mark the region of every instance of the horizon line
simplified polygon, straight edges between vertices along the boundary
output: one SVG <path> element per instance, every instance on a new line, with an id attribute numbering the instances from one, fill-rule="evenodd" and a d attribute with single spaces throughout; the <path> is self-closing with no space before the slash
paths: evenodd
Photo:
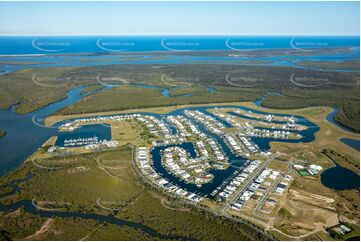
<path id="1" fill-rule="evenodd" d="M 40 36 L 45 37 L 61 37 L 70 36 L 68 37 L 77 36 L 86 36 L 91 37 L 106 36 L 135 37 L 165 37 L 163 36 L 172 37 L 172 36 L 179 37 L 217 37 L 233 36 L 250 37 L 288 37 L 304 36 L 317 37 L 337 37 L 341 36 L 348 37 L 360 37 L 360 34 L 319 34 L 321 35 L 313 34 L 0 34 L 0 37 L 14 37 L 12 36 L 21 37 L 32 37 L 36 36 L 36 37 Z"/>

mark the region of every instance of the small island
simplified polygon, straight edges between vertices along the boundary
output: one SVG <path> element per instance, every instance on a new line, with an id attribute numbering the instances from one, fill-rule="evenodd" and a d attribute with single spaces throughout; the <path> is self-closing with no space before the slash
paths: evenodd
<path id="1" fill-rule="evenodd" d="M 6 131 L 4 130 L 0 130 L 0 137 L 2 137 L 6 135 Z"/>

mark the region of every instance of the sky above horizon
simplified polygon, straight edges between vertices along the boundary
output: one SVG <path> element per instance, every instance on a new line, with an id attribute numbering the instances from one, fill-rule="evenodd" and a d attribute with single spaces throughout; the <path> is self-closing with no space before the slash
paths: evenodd
<path id="1" fill-rule="evenodd" d="M 359 12 L 359 2 L 0 2 L 0 35 L 356 35 L 360 35 Z"/>

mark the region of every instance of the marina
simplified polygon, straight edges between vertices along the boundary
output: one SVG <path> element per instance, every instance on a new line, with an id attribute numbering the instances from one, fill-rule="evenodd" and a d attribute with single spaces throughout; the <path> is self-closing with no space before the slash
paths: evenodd
<path id="1" fill-rule="evenodd" d="M 271 157 L 266 144 L 273 140 L 288 142 L 305 142 L 314 140 L 314 133 L 319 129 L 316 125 L 301 117 L 274 114 L 274 119 L 292 120 L 296 124 L 306 128 L 292 131 L 299 134 L 296 138 L 284 137 L 276 135 L 255 137 L 252 133 L 241 133 L 233 135 L 225 133 L 225 129 L 235 126 L 242 130 L 242 124 L 236 125 L 235 121 L 229 122 L 221 116 L 208 111 L 213 109 L 217 112 L 226 111 L 230 109 L 235 110 L 252 111 L 248 108 L 235 106 L 216 107 L 212 106 L 205 107 L 193 107 L 174 110 L 165 116 L 151 113 L 142 113 L 105 116 L 83 119 L 67 120 L 70 127 L 74 123 L 105 122 L 109 121 L 116 122 L 122 120 L 133 120 L 148 129 L 153 138 L 150 146 L 146 148 L 146 152 L 142 151 L 140 167 L 146 169 L 144 173 L 150 180 L 164 189 L 164 186 L 177 186 L 188 193 L 180 191 L 178 195 L 187 197 L 189 192 L 205 197 L 216 197 L 219 193 L 223 194 L 234 186 L 227 187 L 226 181 L 240 171 L 244 170 L 250 174 L 255 170 L 254 162 L 261 163 Z M 267 113 L 251 110 L 263 119 L 270 117 Z M 249 160 L 249 156 L 257 156 L 262 160 Z M 196 142 L 190 142 L 194 137 L 198 138 Z M 219 189 L 223 183 L 225 190 Z M 232 184 L 241 182 L 236 180 Z M 272 119 L 267 122 L 272 123 Z M 262 130 L 270 130 L 266 128 Z"/>
<path id="2" fill-rule="evenodd" d="M 233 126 L 231 121 L 206 111 L 215 107 L 218 111 L 223 109 L 230 108 L 240 109 L 243 113 L 251 111 L 255 114 L 267 114 L 258 111 L 243 107 L 236 106 L 218 107 L 206 106 L 208 107 L 198 107 L 183 109 L 178 109 L 171 112 L 167 116 L 157 114 L 145 113 L 118 115 L 113 115 L 105 117 L 94 117 L 79 119 L 76 121 L 82 123 L 103 122 L 108 119 L 113 120 L 120 120 L 138 118 L 142 115 L 147 115 L 150 123 L 156 121 L 164 129 L 155 129 L 167 138 L 151 151 L 154 163 L 154 169 L 175 184 L 181 186 L 189 191 L 196 192 L 204 196 L 212 196 L 214 190 L 230 177 L 239 169 L 233 167 L 244 167 L 247 162 L 246 158 L 251 152 L 249 151 L 244 153 L 244 157 L 240 158 L 233 152 L 230 143 L 223 139 L 221 129 Z M 190 144 L 183 144 L 187 136 L 202 133 L 210 139 L 210 149 L 206 149 L 208 153 L 215 147 L 214 153 L 221 161 L 223 156 L 232 166 L 225 165 L 225 163 L 218 164 L 218 169 L 209 169 L 208 172 L 212 177 L 211 182 L 203 184 L 199 187 L 193 184 L 183 182 L 173 175 L 162 166 L 160 152 L 168 147 L 161 145 L 174 144 L 184 145 L 185 150 L 196 158 L 196 148 Z M 3 173 L 15 167 L 19 164 L 38 147 L 50 136 L 59 135 L 57 145 L 61 144 L 62 134 L 67 132 L 59 132 L 58 127 L 65 124 L 73 122 L 74 120 L 65 121 L 48 128 L 35 125 L 31 120 L 34 114 L 24 115 L 15 114 L 13 110 L 1 111 L 5 115 L 1 115 L 2 119 L 13 117 L 22 122 L 22 127 L 27 127 L 30 135 L 38 137 L 38 143 L 31 142 L 32 145 L 21 147 L 25 152 L 12 153 L 8 153 L 9 157 L 3 156 L 3 162 L 1 166 Z M 300 139 L 282 139 L 279 137 L 250 137 L 245 140 L 241 137 L 237 138 L 237 143 L 242 149 L 243 153 L 249 142 L 258 151 L 267 151 L 269 148 L 269 142 L 276 140 L 280 142 L 311 142 L 314 138 L 314 133 L 318 130 L 317 126 L 301 117 L 296 117 L 284 115 L 289 118 L 288 122 L 293 119 L 297 120 L 293 124 L 305 126 L 310 128 L 295 131 L 303 137 Z M 76 88 L 69 93 L 69 99 L 64 100 L 36 112 L 37 115 L 43 119 L 48 115 L 62 107 L 74 102 L 83 96 L 78 94 L 83 90 L 80 88 Z M 105 126 L 97 124 L 91 128 L 93 131 L 88 133 L 86 137 L 94 137 L 94 131 L 110 129 Z M 10 132 L 7 136 L 3 137 L 0 141 L 6 145 L 0 148 L 3 149 L 12 144 L 5 140 L 14 137 L 14 132 Z M 197 114 L 201 117 L 190 117 L 190 120 L 185 120 L 185 115 L 192 113 Z M 207 123 L 201 125 L 196 118 L 207 118 Z M 80 126 L 75 128 L 72 135 L 78 135 L 77 132 Z M 199 142 L 196 147 L 203 146 Z M 234 111 L 231 115 L 238 116 Z M 111 140 L 108 135 L 105 140 Z M 9 158 L 15 160 L 9 163 Z M 274 122 L 281 122 L 275 118 Z M 10 155 L 18 157 L 10 158 Z M 168 122 L 161 122 L 165 119 Z M 181 134 L 176 137 L 174 134 Z M 93 125 L 87 125 L 89 128 Z M 41 134 L 43 138 L 39 139 Z M 257 120 L 254 116 L 252 119 Z M 280 115 L 274 114 L 276 117 Z M 100 140 L 104 140 L 101 136 Z"/>
<path id="3" fill-rule="evenodd" d="M 348 241 L 360 238 L 360 220 L 360 3 L 349 1 L 341 2 L 293 1 L 277 2 L 226 1 L 126 2 L 120 1 L 83 3 L 70 0 L 65 2 L 0 2 L 0 107 L 0 240 L 11 241 L 302 241 Z"/>

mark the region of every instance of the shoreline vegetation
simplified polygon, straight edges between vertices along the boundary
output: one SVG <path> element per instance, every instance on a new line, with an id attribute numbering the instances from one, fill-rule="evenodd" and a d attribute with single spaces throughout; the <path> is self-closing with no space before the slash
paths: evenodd
<path id="1" fill-rule="evenodd" d="M 86 67 L 60 67 L 28 69 L 20 70 L 0 77 L 0 108 L 7 109 L 14 104 L 18 104 L 16 112 L 22 114 L 31 112 L 64 98 L 69 90 L 80 85 L 86 86 L 90 90 L 99 90 L 103 84 L 116 84 L 113 88 L 94 93 L 84 98 L 75 104 L 58 111 L 64 115 L 71 114 L 135 109 L 164 106 L 171 106 L 189 104 L 222 103 L 226 102 L 255 101 L 266 97 L 261 105 L 268 108 L 283 109 L 295 109 L 318 106 L 338 107 L 341 111 L 335 117 L 336 122 L 359 132 L 359 78 L 358 73 L 336 72 L 313 70 L 292 67 L 268 66 L 253 66 L 238 64 L 198 64 L 154 65 L 150 64 L 128 65 L 123 64 Z M 163 89 L 168 89 L 170 94 L 167 98 L 162 93 Z M 281 93 L 283 95 L 268 95 L 269 91 Z M 210 86 L 217 90 L 211 93 L 206 89 Z M 158 87 L 156 88 L 147 88 L 144 84 Z M 23 93 L 24 89 L 29 91 Z"/>
<path id="2" fill-rule="evenodd" d="M 7 132 L 4 130 L 0 130 L 0 138 L 6 135 Z"/>
<path id="3" fill-rule="evenodd" d="M 18 187 L 5 196 L 1 196 L 0 205 L 4 207 L 9 206 L 10 210 L 6 210 L 0 213 L 0 219 L 4 233 L 8 239 L 24 238 L 33 234 L 50 216 L 56 223 L 45 233 L 47 240 L 61 239 L 74 240 L 79 239 L 89 234 L 88 239 L 117 240 L 160 240 L 158 236 L 180 238 L 190 238 L 194 240 L 261 240 L 266 239 L 250 226 L 246 224 L 240 224 L 228 219 L 222 219 L 200 209 L 179 203 L 163 194 L 147 187 L 134 172 L 131 162 L 132 151 L 129 146 L 124 146 L 114 150 L 89 154 L 75 155 L 60 158 L 38 159 L 38 155 L 44 152 L 40 149 L 19 168 L 0 179 L 0 185 L 5 188 L 14 183 Z M 11 205 L 25 200 L 28 201 L 35 200 L 41 211 L 45 211 L 49 215 L 42 216 L 35 210 L 27 208 L 22 208 L 11 210 Z M 86 214 L 114 217 L 114 221 L 103 223 L 87 218 Z M 61 169 L 54 170 L 40 169 L 32 164 L 31 160 L 37 160 L 38 164 L 61 167 Z M 117 169 L 100 165 L 96 162 L 99 158 L 113 160 L 112 166 L 123 168 Z M 56 211 L 73 213 L 75 217 L 67 217 L 57 216 Z M 136 226 L 116 224 L 116 219 L 128 221 Z M 171 208 L 161 205 L 165 198 Z M 141 228 L 145 226 L 156 232 L 155 234 Z M 184 210 L 171 209 L 176 207 L 188 208 Z M 81 229 L 83 224 L 91 229 Z M 22 223 L 22 230 L 17 229 Z M 16 181 L 29 177 L 21 182 Z M 114 229 L 119 231 L 113 234 Z M 38 235 L 38 239 L 43 237 Z"/>
<path id="4" fill-rule="evenodd" d="M 3 189 L 1 194 L 8 194 L 0 199 L 0 206 L 10 206 L 15 203 L 35 199 L 37 205 L 45 209 L 67 211 L 75 214 L 80 213 L 78 217 L 60 217 L 53 213 L 50 217 L 54 220 L 48 231 L 42 235 L 37 235 L 37 239 L 63 239 L 73 240 L 85 237 L 92 240 L 136 239 L 141 240 L 154 240 L 159 239 L 144 231 L 127 226 L 120 226 L 114 223 L 102 223 L 92 219 L 86 219 L 82 214 L 92 214 L 104 216 L 110 216 L 146 226 L 157 232 L 158 235 L 174 236 L 191 238 L 195 240 L 261 240 L 265 238 L 246 224 L 239 224 L 227 219 L 216 217 L 202 209 L 181 203 L 160 192 L 150 189 L 135 173 L 131 164 L 132 152 L 130 146 L 126 145 L 113 150 L 76 155 L 46 158 L 46 151 L 40 147 L 22 166 L 0 179 L 0 185 Z M 338 137 L 359 137 L 359 135 L 347 132 L 328 122 L 324 117 L 333 110 L 328 107 L 316 107 L 296 110 L 277 110 L 278 113 L 287 113 L 293 115 L 299 115 L 306 118 L 320 126 L 320 131 L 316 133 L 316 139 L 312 143 L 298 144 L 288 144 L 277 142 L 271 142 L 271 150 L 277 150 L 284 154 L 291 154 L 301 159 L 314 159 L 325 167 L 333 166 L 328 160 L 313 157 L 310 153 L 318 154 L 318 149 L 325 146 L 336 150 L 339 163 L 355 170 L 359 152 L 341 144 Z M 50 216 L 41 216 L 26 209 L 19 208 L 0 213 L 0 221 L 7 239 L 24 238 L 32 235 L 48 221 Z M 337 192 L 329 189 L 321 185 L 318 179 L 309 179 L 297 177 L 291 189 L 296 190 L 306 190 L 310 193 L 334 197 L 338 205 L 340 215 L 355 218 L 359 217 L 357 208 L 351 206 L 359 204 L 354 190 Z M 160 107 L 143 109 L 151 112 L 166 113 L 178 107 Z M 236 104 L 262 111 L 270 110 L 249 102 Z M 21 189 L 11 189 L 10 184 L 18 179 L 29 177 L 31 173 L 31 178 L 20 183 L 16 182 Z M 84 115 L 73 115 L 71 116 L 53 116 L 48 118 L 47 122 L 63 118 L 75 117 Z M 269 231 L 277 238 L 287 240 L 292 238 Z M 34 160 L 39 166 L 56 167 L 61 169 L 43 169 L 33 165 Z M 120 210 L 105 210 L 102 206 L 116 209 L 120 207 Z M 316 239 L 315 235 L 311 234 L 307 238 Z M 322 236 L 329 239 L 328 235 L 320 232 Z M 167 207 L 162 203 L 167 200 Z M 335 138 L 329 140 L 330 135 Z M 21 224 L 23 230 L 18 229 Z M 291 216 L 294 221 L 296 216 Z M 340 205 L 344 204 L 345 208 Z"/>
<path id="5" fill-rule="evenodd" d="M 302 116 L 317 124 L 326 131 L 329 129 L 335 130 L 332 133 L 335 138 L 335 142 L 339 142 L 338 140 L 343 137 L 354 139 L 359 139 L 360 134 L 350 132 L 338 127 L 326 120 L 326 116 L 334 110 L 330 107 L 319 106 L 296 109 L 276 109 L 258 106 L 251 102 L 232 102 L 228 103 L 211 103 L 205 104 L 185 105 L 158 107 L 147 108 L 141 109 L 135 109 L 115 111 L 103 112 L 98 112 L 83 114 L 75 114 L 67 115 L 57 114 L 47 117 L 44 121 L 45 126 L 51 126 L 58 122 L 71 119 L 86 117 L 100 116 L 113 115 L 127 113 L 134 113 L 145 112 L 161 114 L 166 114 L 176 109 L 189 107 L 204 106 L 242 106 L 251 108 L 256 110 L 275 113 L 297 115 Z M 352 151 L 351 153 L 358 152 L 353 149 L 349 147 L 346 147 Z M 354 156 L 357 157 L 358 155 Z"/>
<path id="6" fill-rule="evenodd" d="M 352 148 L 346 145 L 339 140 L 342 138 L 347 138 L 359 140 L 361 136 L 357 133 L 350 132 L 338 127 L 326 120 L 326 116 L 334 110 L 329 107 L 320 107 L 322 106 L 288 110 L 282 109 L 272 109 L 260 106 L 258 106 L 251 102 L 236 102 L 234 103 L 215 103 L 205 104 L 187 105 L 173 106 L 139 109 L 92 113 L 84 114 L 62 115 L 53 115 L 45 119 L 43 123 L 47 126 L 50 126 L 58 122 L 71 119 L 97 116 L 116 115 L 116 114 L 145 112 L 161 114 L 166 114 L 176 109 L 189 107 L 204 106 L 242 106 L 265 112 L 296 115 L 302 116 L 306 118 L 320 126 L 321 132 L 316 134 L 316 140 L 321 139 L 321 143 L 323 146 L 327 144 L 332 146 L 336 146 L 344 152 L 349 154 L 353 159 L 357 160 L 359 156 L 359 152 Z M 271 147 L 276 147 L 280 150 L 279 144 L 271 142 Z M 296 149 L 297 144 L 287 144 L 287 146 L 294 147 L 291 149 Z M 331 134 L 334 139 L 325 142 Z M 287 150 L 285 150 L 286 154 Z"/>

